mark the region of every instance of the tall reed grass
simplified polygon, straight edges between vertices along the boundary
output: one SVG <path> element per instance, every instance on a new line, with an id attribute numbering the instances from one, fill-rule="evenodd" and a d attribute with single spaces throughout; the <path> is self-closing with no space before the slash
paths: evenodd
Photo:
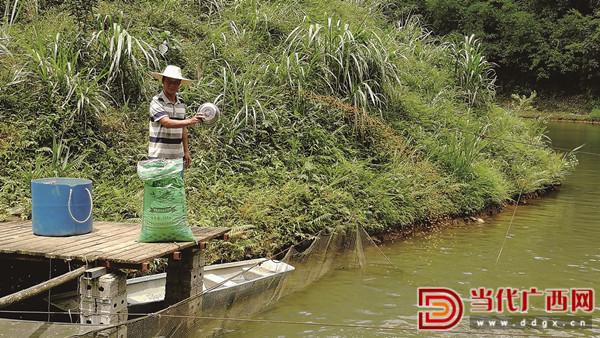
<path id="1" fill-rule="evenodd" d="M 106 101 L 109 94 L 99 82 L 100 76 L 91 70 L 78 69 L 80 50 L 76 49 L 76 45 L 70 43 L 57 34 L 52 45 L 46 46 L 43 40 L 36 40 L 29 54 L 34 66 L 33 70 L 43 84 L 49 92 L 50 97 L 54 97 L 61 101 L 61 109 L 71 109 L 75 115 L 85 115 L 89 112 L 97 114 L 106 107 Z"/>
<path id="2" fill-rule="evenodd" d="M 131 99 L 141 99 L 144 95 L 144 80 L 149 69 L 158 69 L 159 63 L 156 48 L 144 41 L 131 34 L 124 28 L 120 17 L 106 16 L 98 19 L 97 24 L 97 30 L 92 34 L 87 43 L 88 48 L 99 55 L 99 63 L 94 68 L 99 70 L 100 77 L 105 77 L 106 84 L 114 94 L 117 87 L 119 96 L 121 102 L 125 102 Z"/>
<path id="3" fill-rule="evenodd" d="M 0 57 L 4 56 L 8 56 L 12 55 L 7 45 L 9 40 L 9 36 L 8 35 L 5 31 L 4 29 L 0 28 Z"/>
<path id="4" fill-rule="evenodd" d="M 316 92 L 346 98 L 352 105 L 362 108 L 361 115 L 354 117 L 358 127 L 364 126 L 364 119 L 362 114 L 367 114 L 368 108 L 380 108 L 385 105 L 386 99 L 384 92 L 384 85 L 389 82 L 399 83 L 397 67 L 393 60 L 395 56 L 383 42 L 381 37 L 375 32 L 362 27 L 351 29 L 349 25 L 342 20 L 329 17 L 325 26 L 318 23 L 297 26 L 288 36 L 285 42 L 286 48 L 283 55 L 283 75 L 288 87 L 298 92 L 308 88 Z"/>
<path id="5" fill-rule="evenodd" d="M 455 72 L 459 85 L 463 92 L 464 97 L 469 106 L 481 105 L 490 102 L 495 96 L 495 87 L 496 77 L 493 63 L 487 61 L 483 53 L 481 42 L 472 35 L 470 36 L 465 36 L 461 44 L 452 44 L 452 50 L 455 60 Z"/>
<path id="6" fill-rule="evenodd" d="M 3 20 L 5 24 L 10 25 L 14 24 L 21 12 L 23 8 L 23 0 L 5 0 L 4 3 Z"/>
<path id="7" fill-rule="evenodd" d="M 430 151 L 437 161 L 441 162 L 449 171 L 461 178 L 466 179 L 472 179 L 474 176 L 473 166 L 483 159 L 483 149 L 487 146 L 487 141 L 482 137 L 477 134 L 485 135 L 485 126 L 479 133 L 463 132 L 457 131 L 445 132 L 441 132 L 437 135 L 442 139 L 436 142 L 434 147 Z"/>

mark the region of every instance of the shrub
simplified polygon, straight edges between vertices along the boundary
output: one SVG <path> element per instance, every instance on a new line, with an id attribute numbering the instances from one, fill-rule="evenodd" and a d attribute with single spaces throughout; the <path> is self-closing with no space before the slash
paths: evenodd
<path id="1" fill-rule="evenodd" d="M 517 90 L 530 90 L 574 94 L 583 93 L 597 95 L 600 89 L 600 69 L 597 61 L 599 57 L 597 46 L 600 41 L 600 37 L 597 33 L 600 26 L 600 19 L 598 15 L 600 4 L 594 1 L 582 2 L 572 1 L 550 2 L 531 0 L 516 1 L 510 0 L 459 1 L 455 0 L 390 0 L 384 12 L 390 21 L 394 22 L 408 13 L 422 17 L 424 25 L 428 27 L 438 36 L 461 36 L 474 34 L 482 39 L 482 43 L 489 60 L 499 65 L 498 74 L 501 89 L 506 93 Z"/>
<path id="2" fill-rule="evenodd" d="M 590 115 L 590 117 L 594 120 L 600 120 L 600 107 L 594 107 L 591 112 Z"/>

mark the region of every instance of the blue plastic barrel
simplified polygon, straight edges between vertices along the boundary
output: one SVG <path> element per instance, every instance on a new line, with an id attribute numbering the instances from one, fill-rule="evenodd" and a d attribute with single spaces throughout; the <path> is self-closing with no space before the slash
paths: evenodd
<path id="1" fill-rule="evenodd" d="M 32 221 L 34 234 L 44 236 L 68 236 L 88 233 L 92 231 L 92 225 L 93 221 L 92 214 L 93 205 L 92 198 L 92 183 L 89 179 L 71 178 L 44 178 L 32 180 L 31 184 L 32 192 Z"/>

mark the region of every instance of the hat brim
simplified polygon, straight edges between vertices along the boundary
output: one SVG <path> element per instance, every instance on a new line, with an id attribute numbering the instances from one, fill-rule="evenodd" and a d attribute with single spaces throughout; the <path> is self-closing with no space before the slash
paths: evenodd
<path id="1" fill-rule="evenodd" d="M 162 82 L 162 80 L 164 76 L 162 73 L 152 72 L 150 72 L 150 74 L 153 78 Z M 193 80 L 185 78 L 174 78 L 181 80 L 181 85 L 185 85 L 189 84 L 193 82 Z M 171 76 L 170 78 L 172 78 Z"/>

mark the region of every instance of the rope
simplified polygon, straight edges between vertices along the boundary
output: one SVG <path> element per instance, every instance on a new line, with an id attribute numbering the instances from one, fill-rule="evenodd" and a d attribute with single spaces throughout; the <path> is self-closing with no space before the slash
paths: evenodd
<path id="1" fill-rule="evenodd" d="M 51 293 L 51 289 L 48 289 L 47 308 L 48 313 L 47 318 L 47 322 L 50 322 L 50 309 L 51 303 L 50 305 Z M 49 261 L 49 273 L 48 280 L 52 279 L 52 258 L 50 258 Z"/>
<path id="2" fill-rule="evenodd" d="M 68 203 L 68 211 L 70 216 L 72 220 L 80 224 L 86 223 L 90 218 L 92 215 L 93 205 L 93 201 L 91 193 L 89 189 L 85 188 L 86 192 L 87 191 L 90 202 L 90 210 L 87 217 L 83 220 L 79 220 L 75 218 L 73 214 L 71 209 L 71 205 L 72 195 L 73 189 L 71 188 L 69 192 Z"/>
<path id="3" fill-rule="evenodd" d="M 293 321 L 285 320 L 254 319 L 248 318 L 223 317 L 211 316 L 180 315 L 153 313 L 131 313 L 130 311 L 129 315 L 136 316 L 150 316 L 160 318 L 197 319 L 203 319 L 227 321 L 245 322 L 274 324 L 297 325 L 331 327 L 369 329 L 395 331 L 406 331 L 417 332 L 418 328 L 409 328 L 386 326 L 355 324 L 348 324 L 324 322 Z M 443 333 L 471 334 L 495 336 L 506 336 L 506 333 L 502 333 L 480 332 L 476 330 L 470 331 L 449 330 Z M 0 310 L 0 313 L 17 313 L 40 314 L 50 313 L 53 314 L 65 314 L 66 312 L 25 311 L 9 310 Z M 562 337 L 555 335 L 529 334 L 525 333 L 521 334 L 510 333 L 511 337 Z M 126 325 L 126 323 L 122 323 L 108 326 L 103 329 L 99 329 L 98 331 L 109 329 L 115 327 Z M 77 312 L 70 312 L 73 314 L 82 314 Z M 95 331 L 91 331 L 84 334 L 88 334 Z"/>
<path id="4" fill-rule="evenodd" d="M 367 238 L 370 242 L 379 252 L 387 261 L 389 265 L 398 270 L 401 270 L 398 266 L 394 264 L 391 260 L 375 242 L 370 235 L 366 232 L 362 226 L 359 226 L 363 233 Z"/>
<path id="5" fill-rule="evenodd" d="M 266 261 L 271 260 L 288 251 L 295 246 L 301 245 L 308 241 L 314 240 L 317 236 L 321 236 L 323 234 L 320 232 L 315 236 L 307 238 L 280 251 L 272 255 L 265 261 L 258 262 L 252 265 L 246 270 L 241 271 L 229 277 L 209 288 L 199 293 L 194 295 L 188 299 L 186 299 L 178 303 L 177 304 L 202 295 L 209 292 L 214 290 L 219 287 L 223 285 L 227 282 L 259 266 Z M 50 269 L 49 274 L 51 277 L 51 267 L 52 259 L 50 259 Z M 85 264 L 87 267 L 87 258 L 84 256 Z M 50 302 L 48 305 L 48 309 L 49 311 Z M 69 265 L 70 270 L 70 262 L 68 259 Z M 171 305 L 175 306 L 176 304 Z"/>
<path id="6" fill-rule="evenodd" d="M 268 260 L 272 260 L 272 259 L 289 250 L 293 247 L 304 243 L 309 240 L 313 240 L 316 236 L 314 237 L 305 239 L 302 241 L 276 253 L 270 256 L 267 260 L 253 264 L 249 269 L 241 271 L 229 277 L 209 288 L 205 290 L 179 302 L 170 306 L 173 307 L 179 304 L 201 296 L 211 291 L 212 291 L 230 281 L 255 268 L 259 266 Z M 319 233 L 317 236 L 321 235 Z"/>
<path id="7" fill-rule="evenodd" d="M 501 247 L 498 253 L 496 261 L 496 264 L 498 264 L 501 255 L 507 239 L 511 227 L 520 201 L 522 193 L 522 191 L 518 194 L 518 198 L 510 220 L 509 225 L 505 234 L 505 236 Z"/>

